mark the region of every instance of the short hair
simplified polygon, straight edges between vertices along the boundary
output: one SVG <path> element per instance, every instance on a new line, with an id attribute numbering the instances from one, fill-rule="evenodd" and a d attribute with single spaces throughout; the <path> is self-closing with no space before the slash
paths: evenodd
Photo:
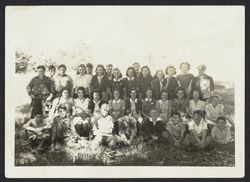
<path id="1" fill-rule="evenodd" d="M 181 116 L 180 113 L 175 111 L 176 112 L 173 112 L 171 116 L 173 117 L 174 115 L 178 115 L 180 117 Z"/>
<path id="2" fill-rule="evenodd" d="M 166 67 L 165 72 L 167 76 L 168 74 L 169 76 L 168 71 L 170 68 L 174 69 L 174 74 L 176 74 L 176 68 L 174 66 L 170 65 Z"/>
<path id="3" fill-rule="evenodd" d="M 148 77 L 151 77 L 151 72 L 149 67 L 148 66 L 144 66 L 141 68 L 140 77 L 142 77 L 142 71 L 143 69 L 147 69 L 149 73 L 148 72 Z"/>
<path id="4" fill-rule="evenodd" d="M 56 67 L 54 65 L 50 65 L 48 69 L 51 70 L 56 70 Z"/>
<path id="5" fill-rule="evenodd" d="M 62 87 L 61 94 L 62 96 L 62 94 L 66 89 L 70 94 L 70 92 L 69 88 L 65 87 L 63 89 Z"/>
<path id="6" fill-rule="evenodd" d="M 190 68 L 191 68 L 189 63 L 187 62 L 182 62 L 180 65 L 180 70 L 183 64 L 186 64 L 188 66 L 188 70 L 190 70 Z"/>
<path id="7" fill-rule="evenodd" d="M 150 87 L 147 88 L 145 93 L 148 91 L 154 92 L 152 91 L 154 90 Z"/>
<path id="8" fill-rule="evenodd" d="M 218 118 L 217 116 L 216 122 L 220 121 L 218 120 L 223 120 L 225 124 L 227 120 L 227 118 L 223 116 L 219 116 Z"/>
<path id="9" fill-rule="evenodd" d="M 46 69 L 44 65 L 40 65 L 38 67 L 37 65 L 37 70 L 40 69 L 44 69 L 42 70 L 46 71 Z"/>
<path id="10" fill-rule="evenodd" d="M 195 89 L 193 90 L 192 91 L 192 97 L 193 99 L 193 94 L 194 92 L 198 92 L 199 94 L 199 99 L 200 99 L 202 94 L 200 90 L 196 89 Z"/>
<path id="11" fill-rule="evenodd" d="M 204 71 L 206 70 L 206 66 L 203 64 L 200 65 L 196 68 L 201 69 Z"/>
<path id="12" fill-rule="evenodd" d="M 194 116 L 195 114 L 200 116 L 203 117 L 204 111 L 200 110 L 195 110 L 193 113 Z"/>
<path id="13" fill-rule="evenodd" d="M 133 66 L 137 64 L 140 65 L 138 62 L 134 62 L 136 63 L 133 63 Z"/>
<path id="14" fill-rule="evenodd" d="M 93 65 L 91 63 L 87 63 L 86 66 L 86 67 L 93 68 Z"/>
<path id="15" fill-rule="evenodd" d="M 217 98 L 219 101 L 221 99 L 219 95 L 212 95 L 212 97 L 211 95 L 209 99 L 212 100 L 213 98 Z"/>
<path id="16" fill-rule="evenodd" d="M 103 109 L 105 107 L 109 107 L 109 104 L 105 103 L 102 104 L 100 109 Z"/>
<path id="17" fill-rule="evenodd" d="M 64 104 L 60 104 L 58 108 L 57 109 L 57 110 L 62 109 L 66 111 L 67 109 L 66 105 Z"/>
<path id="18" fill-rule="evenodd" d="M 135 91 L 137 95 L 137 90 L 136 88 L 131 88 L 130 93 L 133 91 Z"/>
<path id="19" fill-rule="evenodd" d="M 134 74 L 134 77 L 136 75 L 136 71 L 134 67 L 128 67 L 126 72 L 126 76 L 128 76 L 128 72 L 129 70 L 133 70 Z"/>
<path id="20" fill-rule="evenodd" d="M 107 64 L 106 67 L 113 67 L 113 65 L 111 64 Z"/>
<path id="21" fill-rule="evenodd" d="M 97 73 L 97 69 L 100 68 L 98 67 L 103 68 L 104 72 L 104 75 L 106 75 L 106 71 L 105 67 L 101 64 L 98 64 L 95 70 L 96 75 Z"/>
<path id="22" fill-rule="evenodd" d="M 157 77 L 158 72 L 160 72 L 160 70 L 163 74 L 163 78 L 165 78 L 165 75 L 163 70 L 161 69 L 160 69 L 156 71 L 155 76 Z"/>
<path id="23" fill-rule="evenodd" d="M 86 69 L 86 66 L 83 64 L 78 65 L 78 69 L 80 67 L 82 67 Z"/>
<path id="24" fill-rule="evenodd" d="M 119 88 L 115 88 L 113 91 L 113 94 L 116 90 L 117 93 L 118 91 L 120 95 L 121 94 Z"/>
<path id="25" fill-rule="evenodd" d="M 77 93 L 80 89 L 81 90 L 85 93 L 85 88 L 83 87 L 78 87 L 77 89 Z"/>
<path id="26" fill-rule="evenodd" d="M 63 68 L 67 69 L 66 65 L 64 64 L 60 64 L 62 65 L 59 65 L 58 69 Z"/>
<path id="27" fill-rule="evenodd" d="M 169 95 L 169 94 L 167 90 L 163 89 L 161 92 L 161 96 L 163 92 L 164 93 L 167 93 L 168 97 Z"/>
<path id="28" fill-rule="evenodd" d="M 183 91 L 184 95 L 184 98 L 188 97 L 187 96 L 185 89 L 182 87 L 177 87 L 175 93 L 176 98 L 177 98 L 177 94 L 179 91 Z"/>
<path id="29" fill-rule="evenodd" d="M 42 110 L 40 109 L 34 109 L 34 116 L 39 115 L 43 115 Z"/>

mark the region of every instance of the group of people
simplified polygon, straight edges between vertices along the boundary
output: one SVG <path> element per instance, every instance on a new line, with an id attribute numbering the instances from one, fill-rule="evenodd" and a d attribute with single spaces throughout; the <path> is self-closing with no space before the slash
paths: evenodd
<path id="1" fill-rule="evenodd" d="M 150 68 L 147 66 L 140 67 L 140 63 L 135 63 L 127 69 L 125 77 L 118 68 L 113 68 L 113 64 L 108 64 L 106 67 L 102 65 L 97 65 L 93 76 L 93 66 L 91 63 L 79 65 L 76 74 L 73 79 L 66 73 L 67 67 L 63 64 L 56 67 L 52 65 L 48 68 L 49 76 L 45 75 L 46 70 L 45 66 L 41 65 L 37 67 L 38 75 L 31 80 L 27 87 L 27 91 L 31 99 L 31 119 L 23 126 L 26 131 L 31 142 L 37 151 L 44 150 L 44 148 L 47 142 L 53 152 L 61 146 L 78 146 L 81 140 L 88 140 L 93 147 L 106 146 L 112 149 L 124 145 L 132 145 L 140 138 L 139 142 L 169 144 L 184 149 L 193 146 L 204 149 L 212 142 L 223 144 L 229 143 L 232 139 L 230 128 L 233 126 L 233 122 L 227 118 L 224 109 L 224 105 L 220 101 L 220 96 L 215 93 L 213 78 L 205 73 L 206 69 L 205 65 L 198 65 L 198 76 L 189 73 L 190 67 L 190 63 L 184 62 L 180 64 L 180 74 L 176 75 L 176 68 L 170 65 L 166 67 L 165 71 L 160 69 L 156 71 L 155 75 L 151 75 Z"/>

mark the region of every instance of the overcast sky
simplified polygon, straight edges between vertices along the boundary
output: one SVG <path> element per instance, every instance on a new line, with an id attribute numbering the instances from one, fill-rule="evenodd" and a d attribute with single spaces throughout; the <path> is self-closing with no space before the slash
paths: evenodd
<path id="1" fill-rule="evenodd" d="M 80 61 L 84 58 L 88 60 L 92 60 L 95 64 L 100 63 L 105 64 L 112 63 L 123 71 L 135 61 L 139 62 L 143 65 L 149 65 L 153 71 L 159 68 L 163 69 L 170 64 L 174 65 L 179 69 L 180 62 L 185 61 L 189 62 L 192 67 L 191 72 L 196 75 L 197 74 L 196 67 L 200 64 L 206 64 L 208 74 L 213 76 L 215 80 L 230 81 L 234 81 L 234 76 L 237 65 L 242 65 L 244 61 L 244 10 L 243 6 L 234 7 L 224 6 L 216 7 L 212 6 L 208 7 L 187 7 L 163 6 L 159 7 L 145 6 L 132 7 L 128 6 L 124 7 L 117 6 L 109 7 L 94 7 L 87 6 L 85 7 L 15 7 L 7 8 L 6 32 L 8 44 L 14 46 L 14 50 L 21 50 L 33 55 L 37 59 L 51 58 L 59 62 L 67 60 L 67 64 L 73 61 Z M 76 55 L 76 57 L 69 57 L 72 55 Z M 84 42 L 85 47 L 81 46 Z M 64 55 L 65 51 L 68 55 Z"/>

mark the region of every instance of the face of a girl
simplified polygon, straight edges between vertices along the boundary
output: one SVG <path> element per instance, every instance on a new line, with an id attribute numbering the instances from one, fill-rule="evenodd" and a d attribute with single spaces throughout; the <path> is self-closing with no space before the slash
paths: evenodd
<path id="1" fill-rule="evenodd" d="M 129 75 L 127 76 L 131 78 L 132 77 L 134 77 L 134 70 L 130 69 L 129 69 L 127 73 Z"/>
<path id="2" fill-rule="evenodd" d="M 152 98 L 152 91 L 151 90 L 147 90 L 146 95 L 147 98 Z"/>
<path id="3" fill-rule="evenodd" d="M 188 73 L 189 67 L 187 64 L 182 64 L 181 67 L 181 72 L 184 73 Z"/>
<path id="4" fill-rule="evenodd" d="M 157 77 L 158 79 L 162 79 L 164 76 L 164 75 L 163 71 L 158 71 L 157 73 Z"/>
<path id="5" fill-rule="evenodd" d="M 113 94 L 115 99 L 119 99 L 120 94 L 119 91 L 114 91 L 114 93 Z"/>
<path id="6" fill-rule="evenodd" d="M 86 71 L 85 67 L 78 67 L 78 72 L 81 74 L 85 74 L 86 72 Z"/>
<path id="7" fill-rule="evenodd" d="M 183 90 L 179 90 L 177 93 L 177 97 L 180 99 L 182 99 L 184 97 L 184 93 Z"/>
<path id="8" fill-rule="evenodd" d="M 64 67 L 60 67 L 59 72 L 60 75 L 65 75 L 66 71 L 66 68 Z"/>
<path id="9" fill-rule="evenodd" d="M 175 72 L 175 69 L 173 68 L 169 68 L 168 70 L 168 74 L 169 76 L 173 76 Z"/>
<path id="10" fill-rule="evenodd" d="M 101 76 L 104 75 L 104 69 L 102 67 L 98 67 L 97 70 L 97 74 Z"/>
<path id="11" fill-rule="evenodd" d="M 168 93 L 167 92 L 163 92 L 161 95 L 161 99 L 165 101 L 165 99 L 166 101 L 168 97 Z"/>
<path id="12" fill-rule="evenodd" d="M 130 93 L 131 98 L 135 99 L 137 95 L 135 90 L 132 90 Z"/>
<path id="13" fill-rule="evenodd" d="M 82 99 L 84 96 L 84 91 L 82 90 L 78 90 L 77 93 L 79 99 Z"/>
<path id="14" fill-rule="evenodd" d="M 106 66 L 106 71 L 108 75 L 111 75 L 113 70 L 114 69 L 110 66 L 108 66 L 107 68 Z"/>
<path id="15" fill-rule="evenodd" d="M 87 67 L 87 72 L 88 74 L 92 74 L 93 69 L 89 67 Z"/>
<path id="16" fill-rule="evenodd" d="M 68 90 L 64 90 L 62 93 L 62 98 L 68 98 L 69 96 L 69 91 Z"/>
<path id="17" fill-rule="evenodd" d="M 50 76 L 53 77 L 55 75 L 56 71 L 55 69 L 51 69 L 50 72 Z"/>
<path id="18" fill-rule="evenodd" d="M 213 106 L 217 106 L 219 103 L 219 99 L 217 97 L 213 97 L 212 100 L 212 104 Z"/>
<path id="19" fill-rule="evenodd" d="M 195 99 L 199 99 L 199 95 L 200 96 L 198 91 L 194 91 L 193 94 L 193 98 Z"/>
<path id="20" fill-rule="evenodd" d="M 118 70 L 116 70 L 112 73 L 114 74 L 114 78 L 119 79 L 120 75 L 120 71 Z"/>
<path id="21" fill-rule="evenodd" d="M 58 111 L 60 117 L 62 118 L 66 117 L 67 113 L 65 109 L 60 108 Z"/>
<path id="22" fill-rule="evenodd" d="M 145 79 L 149 74 L 149 70 L 146 68 L 145 67 L 142 71 L 142 75 Z"/>
<path id="23" fill-rule="evenodd" d="M 100 94 L 96 92 L 94 93 L 93 94 L 93 98 L 96 102 L 97 101 L 100 99 Z"/>

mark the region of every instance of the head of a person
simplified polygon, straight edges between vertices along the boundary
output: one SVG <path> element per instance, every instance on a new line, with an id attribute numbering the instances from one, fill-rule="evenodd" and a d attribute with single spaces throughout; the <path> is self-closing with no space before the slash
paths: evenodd
<path id="1" fill-rule="evenodd" d="M 108 115 L 109 111 L 110 108 L 108 104 L 104 103 L 105 104 L 102 104 L 100 109 L 101 113 L 102 116 L 105 117 Z"/>
<path id="2" fill-rule="evenodd" d="M 92 75 L 93 69 L 93 65 L 91 63 L 87 63 L 86 65 L 86 69 L 87 73 L 88 74 Z"/>
<path id="3" fill-rule="evenodd" d="M 200 92 L 197 90 L 193 90 L 192 95 L 192 96 L 194 100 L 198 100 L 200 97 Z"/>
<path id="4" fill-rule="evenodd" d="M 35 111 L 34 114 L 35 120 L 37 123 L 41 123 L 43 120 L 43 116 L 41 111 Z"/>
<path id="5" fill-rule="evenodd" d="M 157 70 L 156 73 L 156 77 L 159 79 L 163 79 L 165 76 L 163 70 Z"/>
<path id="6" fill-rule="evenodd" d="M 180 69 L 183 74 L 188 73 L 188 72 L 190 69 L 190 64 L 187 62 L 182 62 L 180 65 Z"/>
<path id="7" fill-rule="evenodd" d="M 99 101 L 101 98 L 101 94 L 99 90 L 94 90 L 92 93 L 92 99 L 96 101 Z"/>
<path id="8" fill-rule="evenodd" d="M 193 113 L 193 118 L 195 122 L 200 122 L 202 120 L 203 116 L 203 111 L 201 110 L 195 110 Z"/>
<path id="9" fill-rule="evenodd" d="M 136 75 L 136 71 L 134 67 L 128 67 L 127 71 L 126 72 L 126 76 L 130 78 L 134 77 Z"/>
<path id="10" fill-rule="evenodd" d="M 120 70 L 118 69 L 120 68 L 114 68 L 113 73 L 113 77 L 116 79 L 118 79 L 122 78 L 122 74 Z"/>
<path id="11" fill-rule="evenodd" d="M 70 96 L 70 92 L 68 88 L 63 88 L 61 92 L 61 97 L 65 99 L 69 98 Z"/>
<path id="12" fill-rule="evenodd" d="M 172 76 L 176 74 L 176 70 L 174 66 L 170 65 L 171 66 L 167 66 L 165 71 L 166 75 Z"/>
<path id="13" fill-rule="evenodd" d="M 62 104 L 60 104 L 58 108 L 58 113 L 61 118 L 65 118 L 67 115 L 67 109 L 66 105 Z"/>
<path id="14" fill-rule="evenodd" d="M 98 76 L 102 76 L 106 74 L 106 71 L 103 65 L 99 64 L 98 66 L 97 64 L 96 70 L 97 71 L 95 71 Z"/>
<path id="15" fill-rule="evenodd" d="M 133 64 L 133 66 L 136 72 L 138 73 L 140 70 L 140 64 L 137 62 Z"/>
<path id="16" fill-rule="evenodd" d="M 161 100 L 166 101 L 168 98 L 168 92 L 165 90 L 164 89 L 161 93 Z"/>
<path id="17" fill-rule="evenodd" d="M 219 104 L 220 100 L 219 96 L 216 95 L 211 97 L 211 102 L 214 107 L 215 107 Z"/>
<path id="18" fill-rule="evenodd" d="M 130 96 L 132 99 L 136 99 L 137 97 L 137 92 L 135 88 L 132 88 L 130 91 Z"/>
<path id="19" fill-rule="evenodd" d="M 150 111 L 150 115 L 153 119 L 157 119 L 158 115 L 158 112 L 156 108 L 152 108 Z"/>
<path id="20" fill-rule="evenodd" d="M 66 73 L 67 68 L 66 65 L 62 64 L 61 65 L 60 64 L 58 68 L 59 70 L 59 74 L 61 75 L 65 75 Z"/>
<path id="21" fill-rule="evenodd" d="M 180 87 L 179 86 L 176 90 L 176 98 L 178 99 L 182 99 L 186 98 L 186 93 L 184 88 Z"/>
<path id="22" fill-rule="evenodd" d="M 228 119 L 224 118 L 226 117 L 220 116 L 216 119 L 216 123 L 218 124 L 216 124 L 219 129 L 223 130 L 226 126 L 226 120 Z"/>
<path id="23" fill-rule="evenodd" d="M 107 66 L 106 64 L 106 71 L 107 75 L 112 75 L 113 69 L 113 65 L 112 64 L 108 64 Z"/>
<path id="24" fill-rule="evenodd" d="M 141 69 L 141 74 L 140 72 L 141 76 L 141 77 L 146 78 L 150 76 L 151 75 L 150 68 L 147 66 L 143 66 Z"/>
<path id="25" fill-rule="evenodd" d="M 55 75 L 56 71 L 56 67 L 54 65 L 50 65 L 49 68 L 49 72 L 51 77 L 53 77 Z"/>
<path id="26" fill-rule="evenodd" d="M 178 112 L 174 112 L 172 115 L 172 119 L 174 124 L 177 124 L 179 121 L 181 117 L 180 113 Z"/>
<path id="27" fill-rule="evenodd" d="M 198 69 L 198 73 L 201 77 L 202 76 L 204 75 L 206 70 L 206 66 L 204 65 L 200 65 L 196 68 Z"/>
<path id="28" fill-rule="evenodd" d="M 148 88 L 146 91 L 146 98 L 151 99 L 153 95 L 153 92 L 151 88 Z"/>
<path id="29" fill-rule="evenodd" d="M 78 67 L 78 72 L 81 76 L 82 75 L 86 74 L 86 66 L 84 64 L 80 64 Z"/>
<path id="30" fill-rule="evenodd" d="M 77 97 L 80 99 L 84 98 L 84 97 L 86 93 L 84 87 L 79 87 L 77 90 Z"/>
<path id="31" fill-rule="evenodd" d="M 120 97 L 120 93 L 119 89 L 114 89 L 113 93 L 114 99 L 119 99 Z"/>
<path id="32" fill-rule="evenodd" d="M 45 72 L 46 70 L 45 66 L 41 65 L 39 65 L 38 67 L 37 65 L 37 70 L 39 78 L 40 77 L 44 77 L 45 76 Z"/>

